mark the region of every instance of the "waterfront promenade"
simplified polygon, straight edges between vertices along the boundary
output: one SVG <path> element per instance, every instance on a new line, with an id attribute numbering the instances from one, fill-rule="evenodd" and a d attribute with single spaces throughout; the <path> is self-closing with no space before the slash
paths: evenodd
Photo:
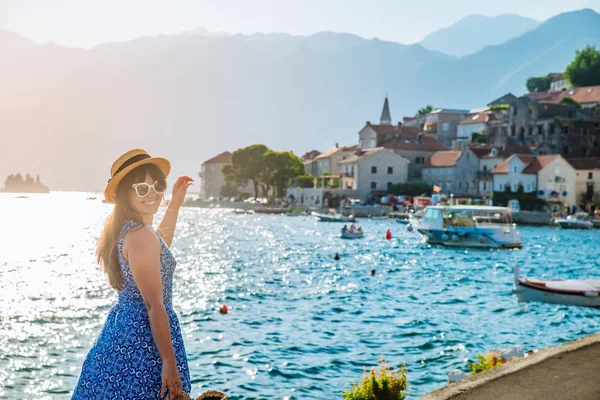
<path id="1" fill-rule="evenodd" d="M 524 400 L 557 399 L 600 400 L 600 381 L 597 376 L 600 371 L 598 363 L 600 356 L 600 332 L 565 344 L 544 349 L 519 360 L 504 365 L 478 374 L 423 396 L 420 400 L 487 400 L 491 399 Z"/>

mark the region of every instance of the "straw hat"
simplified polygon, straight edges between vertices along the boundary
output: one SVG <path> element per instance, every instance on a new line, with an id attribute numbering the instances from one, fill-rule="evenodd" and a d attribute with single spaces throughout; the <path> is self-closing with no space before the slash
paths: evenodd
<path id="1" fill-rule="evenodd" d="M 214 390 L 208 390 L 200 395 L 196 400 L 228 400 L 228 396 L 224 393 L 220 391 Z M 190 396 L 189 395 L 184 393 L 183 400 L 191 400 Z"/>
<path id="2" fill-rule="evenodd" d="M 170 162 L 164 158 L 154 158 L 149 155 L 148 152 L 142 149 L 133 149 L 120 156 L 113 164 L 110 171 L 111 178 L 109 180 L 104 192 L 105 198 L 108 203 L 114 203 L 116 198 L 116 191 L 118 186 L 121 181 L 129 172 L 138 167 L 145 164 L 154 164 L 161 170 L 165 177 L 167 177 L 171 168 Z"/>

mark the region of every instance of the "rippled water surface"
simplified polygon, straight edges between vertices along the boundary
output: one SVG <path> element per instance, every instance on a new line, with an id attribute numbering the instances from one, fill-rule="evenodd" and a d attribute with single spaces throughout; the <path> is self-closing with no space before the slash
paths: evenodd
<path id="1" fill-rule="evenodd" d="M 172 249 L 178 261 L 174 290 L 174 305 L 180 317 L 196 396 L 207 387 L 226 390 L 233 399 L 336 399 L 362 375 L 363 367 L 375 366 L 382 354 L 391 365 L 407 364 L 411 399 L 444 385 L 449 370 L 465 367 L 477 353 L 519 344 L 526 350 L 550 346 L 599 331 L 597 310 L 548 304 L 519 304 L 511 293 L 514 264 L 519 264 L 528 276 L 562 278 L 599 277 L 600 231 L 564 231 L 554 228 L 519 228 L 525 243 L 523 250 L 463 250 L 422 245 L 418 234 L 407 232 L 404 226 L 385 220 L 360 220 L 367 236 L 363 240 L 347 241 L 339 238 L 339 224 L 316 223 L 312 218 L 258 215 L 235 215 L 230 210 L 182 209 Z M 67 399 L 77 380 L 81 364 L 116 297 L 94 262 L 94 245 L 110 207 L 98 201 L 84 200 L 85 195 L 56 193 L 22 199 L 0 194 L 1 231 L 0 274 L 0 399 Z M 384 239 L 386 228 L 391 227 L 395 238 L 389 241 Z M 217 308 L 226 302 L 230 314 L 220 315 Z M 332 259 L 336 251 L 342 257 L 338 262 Z"/>

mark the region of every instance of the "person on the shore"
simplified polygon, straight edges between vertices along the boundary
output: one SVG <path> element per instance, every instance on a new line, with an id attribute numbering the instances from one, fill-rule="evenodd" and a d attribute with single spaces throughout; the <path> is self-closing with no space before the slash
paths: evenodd
<path id="1" fill-rule="evenodd" d="M 176 399 L 184 392 L 189 393 L 191 388 L 188 364 L 179 322 L 172 305 L 172 283 L 176 262 L 169 248 L 172 241 L 180 207 L 184 202 L 187 189 L 193 182 L 190 177 L 182 176 L 175 182 L 171 200 L 160 225 L 156 231 L 152 228 L 153 218 L 160 205 L 167 187 L 166 178 L 171 170 L 169 161 L 162 158 L 153 158 L 144 150 L 136 149 L 127 152 L 114 162 L 111 169 L 111 177 L 105 190 L 106 201 L 116 205 L 108 217 L 98 243 L 96 254 L 112 287 L 118 292 L 118 303 L 112 308 L 100 333 L 84 361 L 80 377 L 72 395 L 73 400 L 152 399 Z"/>

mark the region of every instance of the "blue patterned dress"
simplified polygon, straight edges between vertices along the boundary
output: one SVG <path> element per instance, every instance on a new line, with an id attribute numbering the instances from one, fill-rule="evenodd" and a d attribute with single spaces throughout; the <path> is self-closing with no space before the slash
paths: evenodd
<path id="1" fill-rule="evenodd" d="M 152 336 L 148 314 L 141 295 L 134 280 L 128 263 L 122 255 L 123 239 L 125 234 L 134 227 L 145 227 L 133 221 L 127 221 L 122 228 L 118 245 L 118 256 L 124 281 L 122 290 L 118 292 L 118 303 L 112 308 L 100 333 L 84 362 L 79 380 L 73 394 L 72 400 L 160 400 L 162 361 Z M 161 257 L 161 273 L 164 303 L 169 320 L 172 343 L 184 392 L 190 393 L 190 379 L 186 353 L 178 319 L 172 307 L 172 282 L 176 261 L 164 241 L 159 237 L 162 246 Z M 141 229 L 152 229 L 150 226 Z"/>

